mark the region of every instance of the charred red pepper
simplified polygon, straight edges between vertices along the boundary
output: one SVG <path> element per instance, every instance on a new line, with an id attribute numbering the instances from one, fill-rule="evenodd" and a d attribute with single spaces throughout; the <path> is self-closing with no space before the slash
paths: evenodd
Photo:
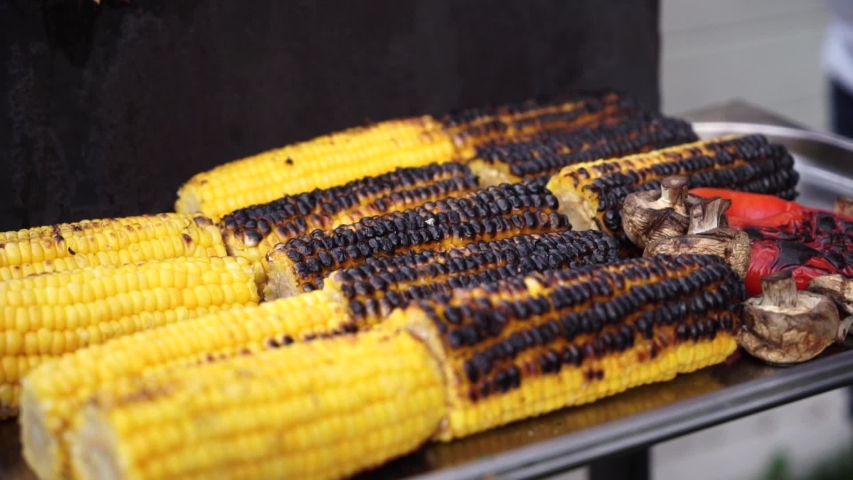
<path id="1" fill-rule="evenodd" d="M 698 196 L 708 198 L 719 196 L 732 201 L 732 207 L 728 210 L 730 226 L 747 232 L 751 240 L 751 261 L 746 280 L 747 293 L 752 297 L 761 293 L 760 279 L 768 274 L 785 269 L 791 269 L 799 289 L 805 289 L 811 279 L 816 276 L 835 273 L 853 277 L 853 217 L 802 206 L 793 202 L 788 202 L 771 196 L 714 189 L 695 189 L 690 192 Z"/>
<path id="2" fill-rule="evenodd" d="M 747 219 L 762 219 L 779 214 L 794 211 L 817 211 L 814 209 L 803 206 L 792 201 L 788 201 L 772 195 L 743 192 L 712 188 L 698 188 L 690 190 L 690 193 L 699 197 L 708 198 L 720 197 L 732 201 L 731 205 L 726 214 L 731 217 L 739 217 Z"/>

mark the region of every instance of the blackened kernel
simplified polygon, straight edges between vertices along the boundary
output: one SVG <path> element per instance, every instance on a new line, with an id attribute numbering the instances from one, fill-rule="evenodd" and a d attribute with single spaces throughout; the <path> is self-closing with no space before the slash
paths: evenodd
<path id="1" fill-rule="evenodd" d="M 290 336 L 289 335 L 285 335 L 282 337 L 281 344 L 284 345 L 289 345 L 293 343 L 294 343 L 294 339 Z"/>
<path id="2" fill-rule="evenodd" d="M 474 354 L 473 362 L 478 371 L 485 376 L 489 374 L 492 370 L 492 362 L 490 362 L 487 356 L 479 352 Z"/>
<path id="3" fill-rule="evenodd" d="M 459 331 L 451 331 L 447 336 L 448 342 L 451 348 L 456 349 L 461 348 L 464 343 L 464 339 L 462 335 Z"/>
<path id="4" fill-rule="evenodd" d="M 690 335 L 690 332 L 688 327 L 684 324 L 679 324 L 675 332 L 678 339 L 683 341 L 688 339 Z"/>
<path id="5" fill-rule="evenodd" d="M 463 368 L 465 372 L 466 376 L 471 383 L 476 383 L 479 378 L 479 374 L 478 370 L 476 366 L 472 360 L 467 360 L 464 364 Z"/>
<path id="6" fill-rule="evenodd" d="M 506 371 L 510 388 L 519 388 L 521 381 L 521 374 L 519 370 L 516 366 L 513 366 L 506 370 Z"/>

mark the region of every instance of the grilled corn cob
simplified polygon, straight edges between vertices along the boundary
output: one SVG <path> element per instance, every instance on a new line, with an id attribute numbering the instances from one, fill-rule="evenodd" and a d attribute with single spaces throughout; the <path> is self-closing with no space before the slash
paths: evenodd
<path id="1" fill-rule="evenodd" d="M 340 185 L 359 178 L 386 173 L 400 167 L 411 167 L 452 160 L 454 156 L 454 148 L 449 136 L 443 132 L 439 123 L 430 117 L 423 117 L 381 122 L 368 127 L 349 129 L 228 163 L 194 176 L 180 188 L 175 206 L 176 211 L 189 213 L 200 212 L 216 220 L 223 215 L 238 209 L 269 202 L 281 197 Z"/>
<path id="2" fill-rule="evenodd" d="M 88 220 L 76 223 L 40 227 L 24 230 L 0 233 L 0 280 L 16 279 L 33 274 L 63 271 L 92 266 L 115 266 L 145 261 L 183 257 L 200 257 L 225 256 L 225 248 L 219 229 L 210 220 L 200 216 L 169 213 L 113 219 Z"/>
<path id="3" fill-rule="evenodd" d="M 621 205 L 627 195 L 636 191 L 660 189 L 660 179 L 672 175 L 689 175 L 691 187 L 721 187 L 741 191 L 774 194 L 786 199 L 796 198 L 795 188 L 799 177 L 793 166 L 793 159 L 784 146 L 769 143 L 764 136 L 729 136 L 611 160 L 594 161 L 568 166 L 552 177 L 546 188 L 559 198 L 561 212 L 566 213 L 574 230 L 597 229 L 622 237 L 621 220 Z"/>
<path id="4" fill-rule="evenodd" d="M 522 235 L 499 241 L 478 243 L 441 252 L 421 252 L 368 260 L 365 265 L 333 273 L 322 290 L 239 309 L 234 309 L 117 339 L 106 344 L 88 348 L 43 366 L 30 374 L 24 382 L 22 416 L 24 455 L 41 477 L 63 477 L 68 470 L 64 433 L 77 421 L 76 412 L 99 385 L 148 372 L 234 356 L 242 352 L 286 345 L 305 338 L 357 331 L 379 323 L 392 307 L 406 307 L 411 301 L 456 288 L 468 287 L 531 272 L 618 261 L 619 246 L 614 238 L 597 231 L 569 232 L 538 235 Z"/>
<path id="5" fill-rule="evenodd" d="M 221 222 L 224 240 L 230 254 L 244 256 L 256 264 L 257 284 L 262 285 L 266 279 L 260 260 L 277 244 L 319 229 L 327 230 L 346 224 L 354 223 L 364 217 L 378 215 L 412 208 L 447 197 L 466 193 L 478 189 L 478 181 L 466 166 L 456 163 L 446 163 L 396 170 L 390 173 L 353 181 L 345 185 L 296 195 L 289 195 L 268 204 L 245 208 L 224 216 Z"/>
<path id="6" fill-rule="evenodd" d="M 451 135 L 456 146 L 459 158 L 466 159 L 473 157 L 478 146 L 493 140 L 528 135 L 537 132 L 551 130 L 568 130 L 600 121 L 607 118 L 618 118 L 636 112 L 637 108 L 635 100 L 621 93 L 603 91 L 571 95 L 563 101 L 547 102 L 530 100 L 525 102 L 490 107 L 465 109 L 445 116 L 442 120 L 446 132 Z"/>
<path id="7" fill-rule="evenodd" d="M 195 477 L 226 479 L 285 478 L 333 479 L 347 476 L 413 450 L 429 438 L 442 421 L 445 398 L 441 370 L 428 350 L 412 336 L 378 331 L 358 338 L 340 337 L 329 340 L 295 344 L 284 350 L 270 350 L 257 356 L 243 356 L 190 369 L 169 370 L 145 379 L 132 379 L 107 385 L 94 399 L 96 407 L 87 412 L 70 448 L 78 478 L 103 480 L 124 478 L 151 479 Z M 113 432 L 107 433 L 106 428 L 121 425 Z"/>
<path id="8" fill-rule="evenodd" d="M 19 381 L 29 370 L 46 360 L 118 337 L 191 318 L 235 306 L 257 303 L 258 297 L 248 260 L 230 257 L 184 258 L 147 262 L 117 267 L 91 267 L 0 282 L 0 318 L 2 322 L 2 336 L 0 344 L 0 412 L 6 415 L 16 414 L 19 398 Z"/>
<path id="9" fill-rule="evenodd" d="M 207 474 L 222 478 L 308 477 L 339 478 L 408 452 L 429 439 L 447 440 L 567 406 L 590 402 L 640 384 L 665 380 L 721 361 L 736 348 L 732 332 L 739 322 L 743 287 L 736 274 L 715 256 L 649 257 L 600 266 L 528 276 L 424 300 L 406 310 L 398 309 L 387 322 L 368 332 L 288 346 L 191 368 L 167 370 L 103 385 L 84 409 L 79 426 L 70 434 L 73 466 L 81 478 L 169 478 Z"/>
<path id="10" fill-rule="evenodd" d="M 469 161 L 470 167 L 480 178 L 483 185 L 490 185 L 536 179 L 552 175 L 565 166 L 583 162 L 620 157 L 625 155 L 644 152 L 699 140 L 690 124 L 681 120 L 645 114 L 635 116 L 610 118 L 604 121 L 570 131 L 541 133 L 530 136 L 496 140 L 479 146 L 473 159 Z"/>
<path id="11" fill-rule="evenodd" d="M 410 302 L 442 293 L 448 293 L 455 288 L 466 288 L 532 273 L 614 262 L 620 259 L 620 247 L 615 238 L 600 232 L 589 231 L 579 232 L 565 231 L 535 235 L 519 235 L 503 240 L 475 243 L 441 252 L 427 251 L 406 253 L 387 258 L 368 259 L 363 265 L 332 273 L 324 283 L 323 289 L 347 307 L 348 317 L 352 323 L 351 330 L 357 330 L 378 323 L 389 315 L 393 309 L 406 307 Z"/>
<path id="12" fill-rule="evenodd" d="M 299 237 L 278 245 L 268 253 L 264 263 L 268 278 L 264 291 L 265 299 L 278 298 L 321 288 L 325 277 L 334 270 L 363 264 L 367 258 L 385 257 L 404 252 L 447 248 L 482 240 L 495 240 L 525 233 L 540 233 L 567 230 L 568 221 L 564 215 L 556 213 L 557 201 L 554 195 L 519 184 L 493 187 L 468 194 L 460 198 L 440 200 L 417 208 L 376 217 L 368 217 L 354 224 L 342 226 L 328 232 L 316 231 L 307 236 Z"/>

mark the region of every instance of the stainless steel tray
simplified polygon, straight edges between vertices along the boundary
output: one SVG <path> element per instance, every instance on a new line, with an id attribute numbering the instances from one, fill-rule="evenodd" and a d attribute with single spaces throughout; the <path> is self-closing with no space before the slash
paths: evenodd
<path id="1" fill-rule="evenodd" d="M 366 479 L 398 478 L 451 479 L 478 479 L 486 477 L 501 479 L 529 478 L 580 466 L 600 458 L 639 448 L 846 385 L 853 384 L 853 352 L 833 348 L 814 361 L 787 369 L 771 368 L 745 357 L 664 383 L 638 388 L 584 407 L 570 408 L 446 444 L 430 444 L 412 454 L 361 476 Z M 754 124 L 701 122 L 693 124 L 701 137 L 710 137 L 732 133 L 759 133 L 787 146 L 793 152 L 801 177 L 799 202 L 818 207 L 828 208 L 838 193 L 853 193 L 853 143 L 834 136 L 788 128 Z M 0 422 L 0 478 L 33 478 L 20 456 L 17 422 Z"/>
<path id="2" fill-rule="evenodd" d="M 853 383 L 853 352 L 834 348 L 812 362 L 785 369 L 765 366 L 748 357 L 740 357 L 729 363 L 677 378 L 670 382 L 646 386 L 582 407 L 566 409 L 450 443 L 429 445 L 415 453 L 367 474 L 363 478 L 473 479 L 478 478 L 514 479 L 535 477 L 583 465 L 600 458 L 642 447 Z M 799 203 L 830 209 L 837 194 L 853 194 L 853 142 L 832 135 L 769 125 L 721 122 L 696 122 L 693 127 L 703 139 L 729 134 L 763 134 L 771 140 L 785 145 L 795 157 L 796 168 L 801 173 Z"/>

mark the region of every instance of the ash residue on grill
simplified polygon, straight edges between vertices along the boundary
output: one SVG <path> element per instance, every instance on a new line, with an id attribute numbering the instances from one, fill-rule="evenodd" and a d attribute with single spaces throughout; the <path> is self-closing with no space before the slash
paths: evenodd
<path id="1" fill-rule="evenodd" d="M 420 113 L 442 114 L 452 109 L 520 101 L 529 97 L 605 87 L 629 91 L 648 106 L 657 106 L 657 0 L 634 2 L 592 0 L 539 2 L 533 7 L 503 0 L 484 5 L 437 0 L 345 2 L 228 2 L 221 0 L 115 0 L 91 10 L 91 0 L 12 1 L 0 6 L 0 59 L 0 157 L 10 175 L 0 178 L 0 230 L 87 218 L 172 210 L 177 187 L 195 173 L 233 159 L 363 122 Z"/>

